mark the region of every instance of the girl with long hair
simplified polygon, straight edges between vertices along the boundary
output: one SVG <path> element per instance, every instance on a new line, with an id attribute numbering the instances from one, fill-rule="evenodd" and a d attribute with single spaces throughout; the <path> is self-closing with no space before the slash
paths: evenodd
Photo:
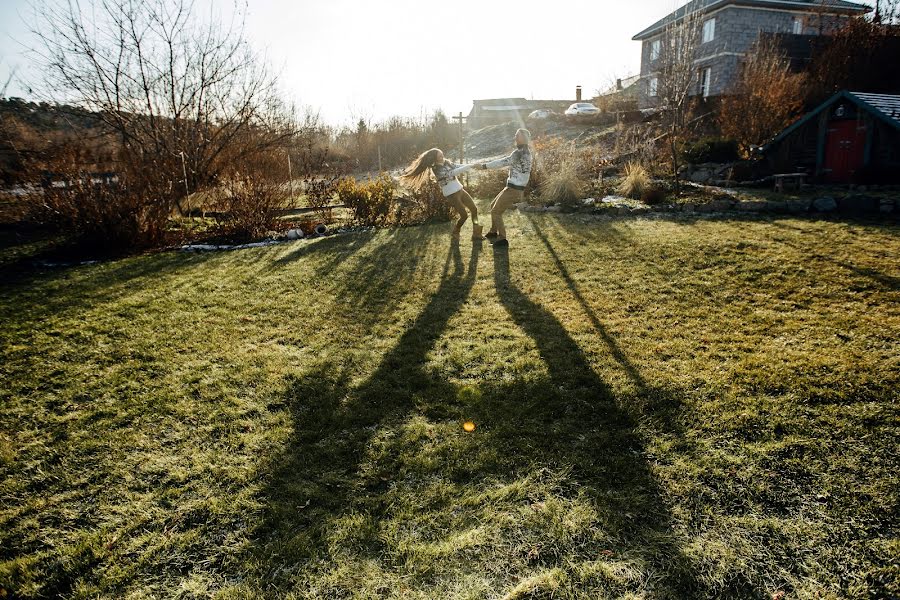
<path id="1" fill-rule="evenodd" d="M 471 214 L 473 225 L 472 240 L 481 240 L 482 227 L 478 220 L 478 210 L 473 200 L 457 178 L 458 175 L 476 166 L 475 164 L 459 166 L 446 159 L 442 151 L 437 148 L 432 148 L 419 155 L 405 170 L 400 176 L 400 181 L 405 185 L 414 189 L 419 189 L 428 181 L 433 174 L 441 188 L 442 193 L 448 202 L 458 214 L 458 218 L 455 223 L 451 234 L 454 239 L 459 239 L 461 230 L 468 217 L 467 212 Z"/>
<path id="2" fill-rule="evenodd" d="M 531 135 L 527 129 L 521 128 L 516 132 L 514 140 L 516 148 L 511 154 L 506 157 L 479 165 L 479 169 L 487 169 L 508 168 L 509 172 L 506 186 L 494 199 L 490 207 L 491 221 L 491 227 L 485 237 L 496 247 L 505 247 L 509 245 L 506 236 L 506 231 L 503 219 L 503 213 L 513 205 L 524 200 L 524 191 L 529 181 L 533 162 L 533 155 L 530 147 Z"/>

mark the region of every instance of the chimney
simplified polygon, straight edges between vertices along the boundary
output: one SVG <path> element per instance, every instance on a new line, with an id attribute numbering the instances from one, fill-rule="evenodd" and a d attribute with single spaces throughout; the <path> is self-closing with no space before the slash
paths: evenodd
<path id="1" fill-rule="evenodd" d="M 576 102 L 581 102 L 582 98 L 582 89 L 580 85 L 576 85 Z"/>
<path id="2" fill-rule="evenodd" d="M 621 79 L 616 79 L 616 90 L 618 91 L 622 91 L 623 88 Z"/>

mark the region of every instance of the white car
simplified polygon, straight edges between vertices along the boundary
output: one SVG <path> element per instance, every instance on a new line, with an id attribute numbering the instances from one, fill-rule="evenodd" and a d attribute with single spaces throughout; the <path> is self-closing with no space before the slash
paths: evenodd
<path id="1" fill-rule="evenodd" d="M 549 109 L 539 109 L 534 111 L 529 114 L 527 118 L 532 119 L 546 119 L 555 113 Z"/>
<path id="2" fill-rule="evenodd" d="M 574 103 L 565 111 L 565 115 L 570 116 L 597 115 L 600 111 L 597 107 L 590 103 Z"/>

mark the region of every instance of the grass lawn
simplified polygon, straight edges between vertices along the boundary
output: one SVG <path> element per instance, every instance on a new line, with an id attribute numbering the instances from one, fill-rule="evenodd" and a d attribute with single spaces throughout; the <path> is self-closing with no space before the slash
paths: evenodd
<path id="1" fill-rule="evenodd" d="M 227 253 L 165 253 L 24 274 L 9 267 L 28 248 L 4 247 L 0 304 L 0 597 L 14 598 L 674 598 L 860 598 L 900 596 L 900 346 L 900 226 L 784 218 L 709 220 L 593 220 L 580 216 L 510 214 L 510 251 L 451 243 L 443 224 L 356 234 Z"/>

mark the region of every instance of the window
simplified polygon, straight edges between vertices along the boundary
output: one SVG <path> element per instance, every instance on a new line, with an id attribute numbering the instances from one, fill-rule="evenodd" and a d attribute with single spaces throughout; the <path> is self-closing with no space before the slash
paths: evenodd
<path id="1" fill-rule="evenodd" d="M 702 43 L 712 42 L 715 38 L 715 23 L 716 19 L 712 18 L 704 22 L 703 26 L 702 37 Z"/>
<path id="2" fill-rule="evenodd" d="M 651 97 L 658 97 L 658 77 L 653 77 L 649 80 L 648 89 L 648 95 Z"/>
<path id="3" fill-rule="evenodd" d="M 650 61 L 654 61 L 660 59 L 661 47 L 661 40 L 653 40 L 650 45 Z"/>
<path id="4" fill-rule="evenodd" d="M 707 67 L 700 70 L 699 75 L 700 93 L 703 98 L 707 98 L 710 94 L 711 72 L 711 68 Z"/>
<path id="5" fill-rule="evenodd" d="M 792 30 L 793 34 L 799 35 L 803 33 L 803 19 L 799 17 L 795 17 L 793 20 L 793 25 Z"/>

